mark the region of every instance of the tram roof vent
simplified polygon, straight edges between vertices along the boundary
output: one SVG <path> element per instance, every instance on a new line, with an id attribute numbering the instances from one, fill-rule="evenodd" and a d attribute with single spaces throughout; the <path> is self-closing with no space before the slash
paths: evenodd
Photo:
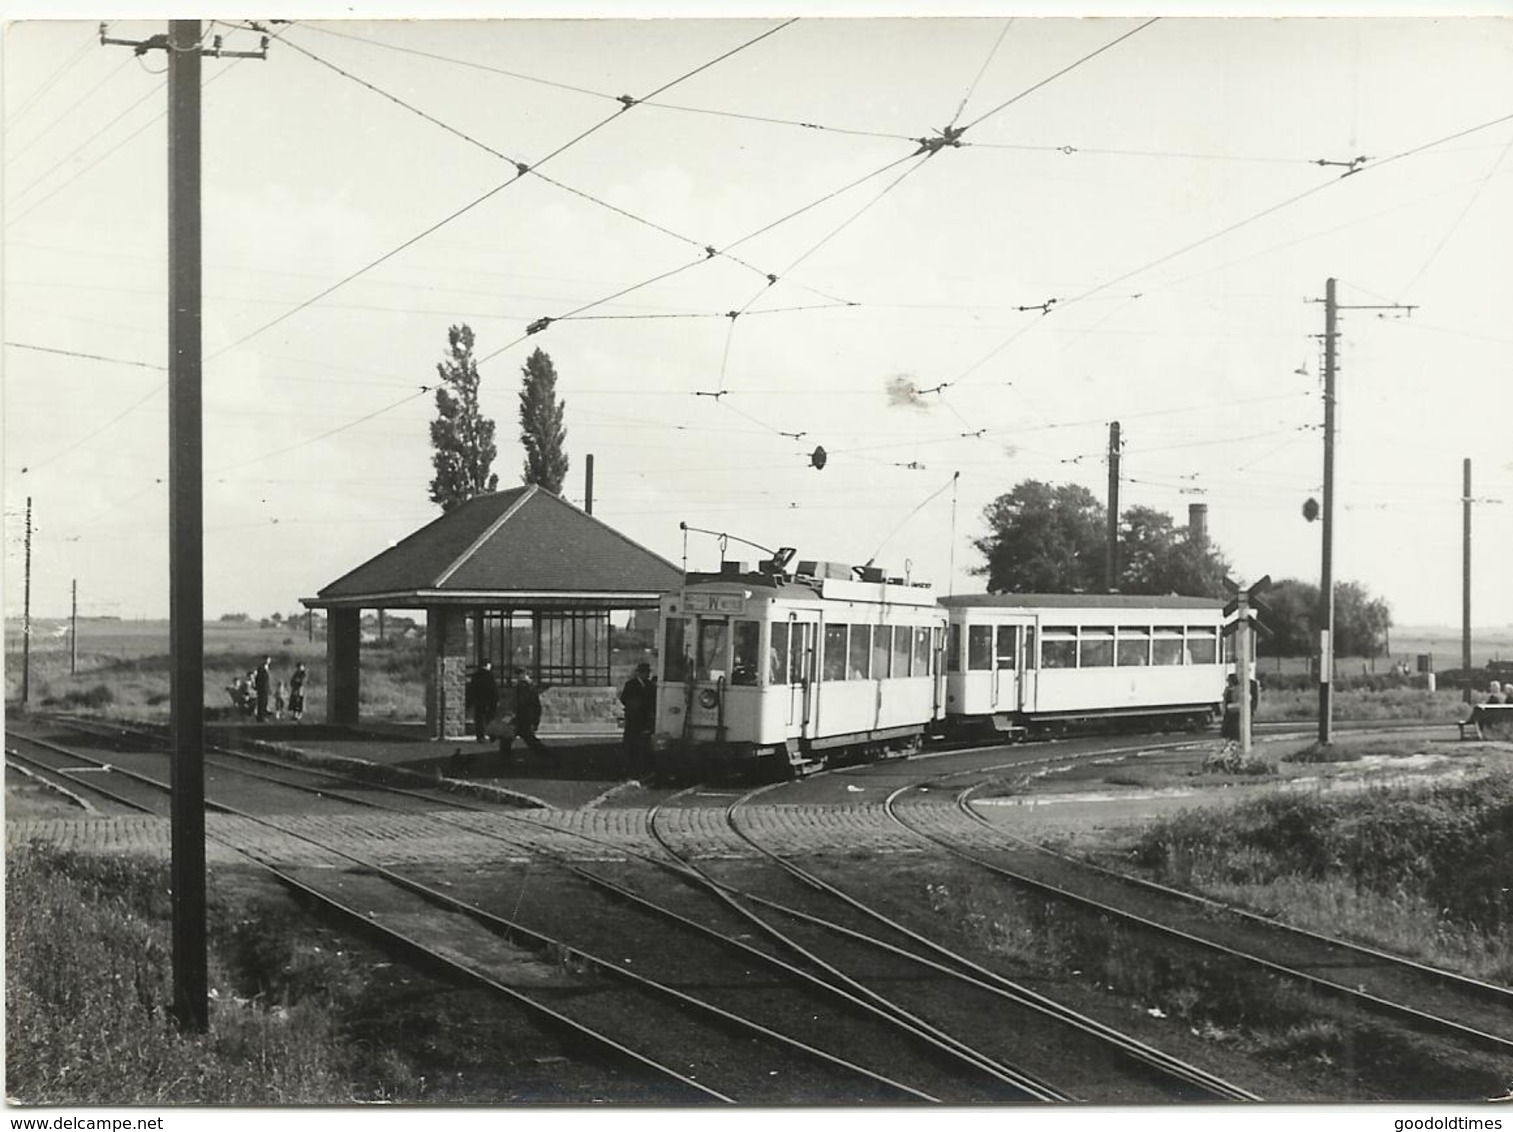
<path id="1" fill-rule="evenodd" d="M 804 560 L 797 563 L 796 576 L 820 580 L 848 580 L 854 577 L 850 566 L 842 563 L 810 560 Z"/>
<path id="2" fill-rule="evenodd" d="M 885 581 L 885 571 L 882 567 L 866 566 L 855 567 L 855 576 L 859 581 L 871 583 L 881 583 Z"/>
<path id="3" fill-rule="evenodd" d="M 722 560 L 720 572 L 722 577 L 737 577 L 751 572 L 750 563 L 732 560 Z"/>

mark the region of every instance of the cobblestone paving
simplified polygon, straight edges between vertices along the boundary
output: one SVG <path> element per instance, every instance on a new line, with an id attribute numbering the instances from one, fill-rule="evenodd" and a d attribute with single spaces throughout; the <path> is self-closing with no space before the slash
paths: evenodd
<path id="1" fill-rule="evenodd" d="M 232 863 L 241 851 L 261 861 L 295 867 L 342 868 L 352 865 L 342 852 L 384 865 L 444 864 L 477 865 L 525 860 L 540 855 L 582 860 L 623 857 L 627 852 L 661 854 L 648 826 L 649 810 L 630 808 L 498 812 L 448 811 L 422 814 L 286 815 L 258 821 L 218 814 L 206 815 L 207 858 L 214 863 Z M 778 806 L 756 806 L 739 811 L 740 826 L 760 843 L 786 853 L 864 852 L 875 853 L 920 852 L 921 840 L 893 824 L 879 805 L 841 806 Z M 134 853 L 165 857 L 171 852 L 169 819 L 132 815 L 34 819 L 5 822 L 7 850 L 35 840 L 83 852 Z M 758 855 L 726 824 L 724 807 L 672 807 L 658 814 L 658 828 L 679 853 L 702 858 L 738 859 Z"/>

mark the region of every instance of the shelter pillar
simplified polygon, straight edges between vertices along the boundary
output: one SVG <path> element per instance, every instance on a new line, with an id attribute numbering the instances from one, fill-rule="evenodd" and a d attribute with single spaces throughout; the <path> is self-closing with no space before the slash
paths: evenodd
<path id="1" fill-rule="evenodd" d="M 426 680 L 427 728 L 432 738 L 439 739 L 466 734 L 469 730 L 465 707 L 465 695 L 468 661 L 468 618 L 466 610 L 433 608 L 427 610 L 427 653 Z"/>
<path id="2" fill-rule="evenodd" d="M 327 609 L 327 722 L 338 725 L 355 726 L 359 721 L 360 656 L 360 609 Z"/>

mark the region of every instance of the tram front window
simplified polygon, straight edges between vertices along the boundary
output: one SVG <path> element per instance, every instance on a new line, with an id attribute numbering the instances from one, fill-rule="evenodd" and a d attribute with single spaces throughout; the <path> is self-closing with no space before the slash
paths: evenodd
<path id="1" fill-rule="evenodd" d="M 760 623 L 748 620 L 738 620 L 733 623 L 733 642 L 731 683 L 735 685 L 756 685 L 758 681 L 758 666 L 760 634 Z"/>
<path id="2" fill-rule="evenodd" d="M 683 682 L 687 680 L 689 664 L 687 637 L 688 619 L 680 617 L 670 617 L 666 619 L 663 655 L 664 659 L 664 680 L 668 682 Z"/>
<path id="3" fill-rule="evenodd" d="M 699 623 L 694 679 L 701 681 L 711 681 L 725 678 L 728 674 L 728 664 L 730 637 L 730 623 L 723 619 L 716 620 L 700 618 Z"/>

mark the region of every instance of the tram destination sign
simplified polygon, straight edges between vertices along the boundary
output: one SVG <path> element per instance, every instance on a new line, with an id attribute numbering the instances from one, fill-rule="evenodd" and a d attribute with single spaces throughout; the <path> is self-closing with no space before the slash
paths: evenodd
<path id="1" fill-rule="evenodd" d="M 731 614 L 738 614 L 744 612 L 745 605 L 744 598 L 737 594 L 718 594 L 695 593 L 684 595 L 684 609 L 688 612 L 707 612 Z"/>

